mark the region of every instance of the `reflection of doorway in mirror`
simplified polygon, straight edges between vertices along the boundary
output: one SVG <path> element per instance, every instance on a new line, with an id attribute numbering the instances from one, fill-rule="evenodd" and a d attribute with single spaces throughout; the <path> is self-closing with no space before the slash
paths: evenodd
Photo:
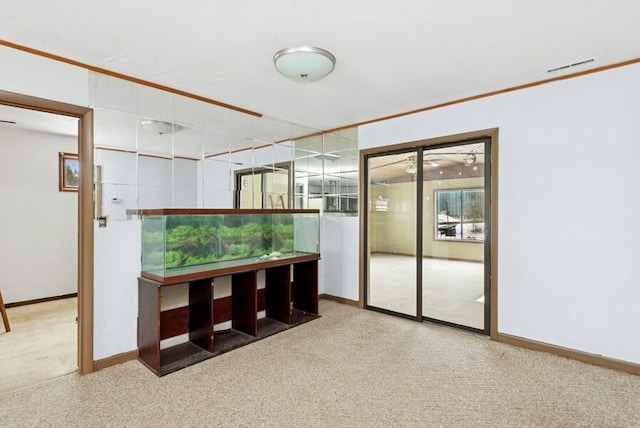
<path id="1" fill-rule="evenodd" d="M 239 208 L 243 209 L 262 208 L 262 174 L 248 174 L 242 176 L 241 181 L 240 200 L 240 204 Z"/>
<path id="2" fill-rule="evenodd" d="M 289 206 L 289 177 L 288 170 L 281 171 L 275 170 L 273 171 L 268 171 L 264 172 L 265 193 L 267 196 L 267 203 L 265 208 L 278 209 L 287 209 Z"/>

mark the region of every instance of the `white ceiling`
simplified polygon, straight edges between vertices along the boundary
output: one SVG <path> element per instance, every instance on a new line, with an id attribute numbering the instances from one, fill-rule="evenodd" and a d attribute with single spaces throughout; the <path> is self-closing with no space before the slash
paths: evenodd
<path id="1" fill-rule="evenodd" d="M 537 0 L 533 1 L 493 0 L 403 0 L 395 1 L 331 0 L 319 1 L 197 0 L 181 1 L 152 0 L 95 2 L 83 0 L 56 2 L 39 0 L 11 0 L 4 2 L 0 20 L 0 39 L 249 109 L 265 115 L 319 129 L 329 129 L 392 115 L 449 101 L 640 57 L 640 2 L 636 0 Z M 299 45 L 313 45 L 329 50 L 338 58 L 334 72 L 322 81 L 305 85 L 289 81 L 274 70 L 272 57 L 279 49 Z M 592 63 L 551 74 L 545 70 L 594 57 Z"/>
<path id="2" fill-rule="evenodd" d="M 78 120 L 77 118 L 31 110 L 0 105 L 0 130 L 21 129 L 27 129 L 33 131 L 66 135 L 71 136 L 77 136 L 78 132 Z"/>

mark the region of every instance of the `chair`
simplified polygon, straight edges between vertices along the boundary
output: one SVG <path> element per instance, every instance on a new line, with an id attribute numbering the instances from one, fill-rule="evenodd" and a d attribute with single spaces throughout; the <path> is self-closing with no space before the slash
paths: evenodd
<path id="1" fill-rule="evenodd" d="M 3 319 L 4 325 L 6 332 L 10 332 L 11 328 L 9 322 L 8 317 L 4 303 L 1 291 L 0 292 L 0 311 Z"/>

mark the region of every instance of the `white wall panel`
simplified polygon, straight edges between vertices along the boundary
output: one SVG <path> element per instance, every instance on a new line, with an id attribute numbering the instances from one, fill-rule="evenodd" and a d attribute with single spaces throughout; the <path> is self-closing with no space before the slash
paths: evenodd
<path id="1" fill-rule="evenodd" d="M 102 183 L 119 184 L 137 184 L 138 180 L 137 157 L 135 153 L 128 153 L 119 151 L 96 149 L 94 163 L 101 166 L 101 179 Z"/>
<path id="2" fill-rule="evenodd" d="M 358 301 L 359 297 L 359 218 L 352 216 L 322 216 L 321 221 L 321 260 L 319 266 L 319 292 Z"/>
<path id="3" fill-rule="evenodd" d="M 0 212 L 0 287 L 5 303 L 11 303 L 77 293 L 77 192 L 59 192 L 58 187 L 58 152 L 77 152 L 77 137 L 73 137 L 28 131 L 0 126 L 0 198 L 2 206 Z"/>
<path id="4" fill-rule="evenodd" d="M 107 228 L 94 227 L 94 260 L 94 359 L 98 360 L 121 353 L 137 349 L 137 322 L 138 306 L 137 281 L 141 268 L 140 222 L 136 220 L 109 222 Z"/>
<path id="5" fill-rule="evenodd" d="M 134 151 L 137 149 L 137 130 L 138 124 L 137 117 L 132 114 L 99 108 L 94 108 L 94 145 L 97 147 L 113 148 Z"/>
<path id="6" fill-rule="evenodd" d="M 91 91 L 90 89 L 91 105 L 100 108 L 135 115 L 137 114 L 138 106 L 138 94 L 140 85 L 122 79 L 118 79 L 91 71 L 90 78 Z"/>

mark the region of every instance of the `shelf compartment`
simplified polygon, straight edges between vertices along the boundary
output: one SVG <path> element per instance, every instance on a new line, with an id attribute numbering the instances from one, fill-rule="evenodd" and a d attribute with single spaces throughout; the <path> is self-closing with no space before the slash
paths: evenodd
<path id="1" fill-rule="evenodd" d="M 206 350 L 191 342 L 186 342 L 161 350 L 160 353 L 160 359 L 161 363 L 159 371 L 153 370 L 159 377 L 176 371 L 193 364 L 212 358 L 215 354 Z"/>

